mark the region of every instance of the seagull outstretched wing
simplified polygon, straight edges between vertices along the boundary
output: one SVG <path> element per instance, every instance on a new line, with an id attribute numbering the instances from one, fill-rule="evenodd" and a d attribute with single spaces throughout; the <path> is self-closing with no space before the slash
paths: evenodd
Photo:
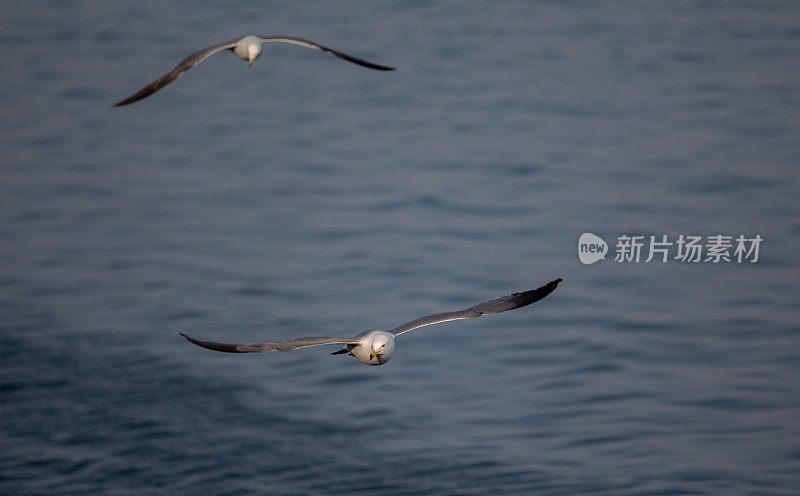
<path id="1" fill-rule="evenodd" d="M 234 49 L 244 40 L 249 37 L 240 37 L 233 40 L 208 47 L 189 55 L 170 71 L 127 98 L 115 104 L 114 107 L 128 105 L 139 101 L 151 95 L 172 82 L 187 71 L 201 63 L 210 57 L 224 50 Z M 262 43 L 285 43 L 322 51 L 355 64 L 375 70 L 386 71 L 394 70 L 394 68 L 373 63 L 330 48 L 306 39 L 284 36 L 251 36 L 250 39 L 256 39 Z"/>
<path id="2" fill-rule="evenodd" d="M 215 351 L 233 353 L 246 353 L 280 351 L 288 351 L 315 346 L 326 345 L 359 344 L 354 338 L 322 337 L 302 337 L 286 341 L 274 342 L 267 342 L 247 344 L 243 343 L 228 343 L 198 340 L 183 333 L 179 333 L 185 338 L 192 343 L 198 346 Z"/>
<path id="3" fill-rule="evenodd" d="M 300 38 L 284 36 L 262 36 L 261 39 L 263 43 L 281 43 L 290 44 L 323 51 L 342 59 L 361 66 L 376 70 L 385 71 L 391 71 L 396 68 L 381 65 L 364 60 L 344 53 L 322 45 L 312 41 Z"/>
<path id="4" fill-rule="evenodd" d="M 190 69 L 198 65 L 210 57 L 224 50 L 234 48 L 240 39 L 237 39 L 207 47 L 188 56 L 170 71 L 127 98 L 115 104 L 114 107 L 122 106 L 134 103 L 147 97 L 158 91 L 165 86 L 172 82 Z"/>
<path id="5" fill-rule="evenodd" d="M 539 301 L 554 291 L 562 279 L 560 278 L 536 289 L 507 295 L 475 305 L 463 310 L 433 314 L 419 318 L 388 331 L 397 336 L 424 327 L 445 322 L 476 318 L 486 314 L 495 314 L 523 307 Z"/>

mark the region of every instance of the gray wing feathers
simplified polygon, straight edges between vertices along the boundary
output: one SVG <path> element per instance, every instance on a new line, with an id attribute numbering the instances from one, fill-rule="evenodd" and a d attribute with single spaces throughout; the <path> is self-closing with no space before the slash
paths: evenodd
<path id="1" fill-rule="evenodd" d="M 389 331 L 396 336 L 423 327 L 435 324 L 456 320 L 472 319 L 485 314 L 495 314 L 523 307 L 539 301 L 554 291 L 563 279 L 559 278 L 537 289 L 511 294 L 481 303 L 460 311 L 433 314 L 409 322 Z"/>
<path id="2" fill-rule="evenodd" d="M 355 64 L 375 70 L 388 71 L 396 70 L 394 68 L 373 63 L 344 53 L 322 45 L 312 41 L 300 38 L 284 36 L 260 36 L 261 40 L 266 43 L 285 43 L 312 49 L 320 50 L 337 57 Z"/>
<path id="3" fill-rule="evenodd" d="M 303 348 L 322 345 L 358 344 L 351 338 L 325 337 L 304 337 L 286 341 L 276 342 L 268 342 L 248 344 L 246 343 L 227 343 L 199 340 L 191 337 L 183 333 L 179 334 L 192 343 L 198 346 L 215 351 L 233 353 L 271 352 L 272 351 L 290 351 Z"/>
<path id="4" fill-rule="evenodd" d="M 419 328 L 435 324 L 458 320 L 468 319 L 477 317 L 481 314 L 474 314 L 466 310 L 451 312 L 434 314 L 422 317 L 414 320 L 389 331 L 396 336 Z"/>
<path id="5" fill-rule="evenodd" d="M 114 107 L 124 106 L 141 100 L 153 94 L 179 77 L 184 73 L 220 51 L 235 47 L 240 38 L 205 48 L 188 56 L 170 71 L 149 84 L 131 96 L 115 104 Z"/>

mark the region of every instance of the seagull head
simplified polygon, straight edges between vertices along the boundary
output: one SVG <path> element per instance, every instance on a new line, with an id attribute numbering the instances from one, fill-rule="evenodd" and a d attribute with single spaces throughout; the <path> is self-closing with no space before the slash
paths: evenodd
<path id="1" fill-rule="evenodd" d="M 238 56 L 248 62 L 248 68 L 251 68 L 256 59 L 262 54 L 262 39 L 253 35 L 249 35 L 242 38 L 239 42 L 235 50 Z"/>
<path id="2" fill-rule="evenodd" d="M 261 55 L 262 51 L 262 47 L 260 43 L 255 43 L 257 44 L 252 44 L 248 46 L 248 53 L 247 51 L 248 59 L 248 69 L 250 69 L 257 58 Z"/>
<path id="3" fill-rule="evenodd" d="M 371 351 L 369 357 L 370 362 L 376 360 L 378 364 L 384 364 L 390 360 L 394 351 L 394 336 L 383 331 L 382 333 L 378 334 L 372 339 L 371 346 Z"/>

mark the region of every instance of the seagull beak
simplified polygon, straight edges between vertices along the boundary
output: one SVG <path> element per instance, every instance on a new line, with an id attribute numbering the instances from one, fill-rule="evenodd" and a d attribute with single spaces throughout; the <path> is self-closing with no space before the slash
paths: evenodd
<path id="1" fill-rule="evenodd" d="M 370 357 L 369 359 L 370 361 L 377 357 L 377 352 L 373 351 L 370 353 Z"/>

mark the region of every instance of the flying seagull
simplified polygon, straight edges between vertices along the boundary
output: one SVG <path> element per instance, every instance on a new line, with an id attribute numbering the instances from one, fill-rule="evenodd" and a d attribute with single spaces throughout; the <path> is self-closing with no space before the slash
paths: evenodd
<path id="1" fill-rule="evenodd" d="M 264 36 L 248 35 L 230 41 L 210 46 L 188 56 L 169 72 L 149 84 L 131 96 L 115 104 L 114 107 L 124 106 L 141 100 L 153 94 L 208 58 L 224 50 L 230 50 L 239 58 L 248 62 L 249 68 L 262 53 L 262 43 L 284 43 L 319 50 L 356 64 L 375 70 L 388 71 L 394 70 L 394 68 L 372 63 L 338 51 L 308 40 L 300 38 L 283 36 Z"/>
<path id="2" fill-rule="evenodd" d="M 286 341 L 248 344 L 226 343 L 199 340 L 180 332 L 182 336 L 195 345 L 215 351 L 233 353 L 269 352 L 274 351 L 288 351 L 320 345 L 345 345 L 344 349 L 331 353 L 332 355 L 349 354 L 365 364 L 373 366 L 385 364 L 393 357 L 395 337 L 423 327 L 450 321 L 476 318 L 486 314 L 494 314 L 523 307 L 539 301 L 554 291 L 563 279 L 559 278 L 537 289 L 507 295 L 475 305 L 463 310 L 433 314 L 416 319 L 388 331 L 380 330 L 369 330 L 350 338 L 330 337 L 303 337 Z"/>

